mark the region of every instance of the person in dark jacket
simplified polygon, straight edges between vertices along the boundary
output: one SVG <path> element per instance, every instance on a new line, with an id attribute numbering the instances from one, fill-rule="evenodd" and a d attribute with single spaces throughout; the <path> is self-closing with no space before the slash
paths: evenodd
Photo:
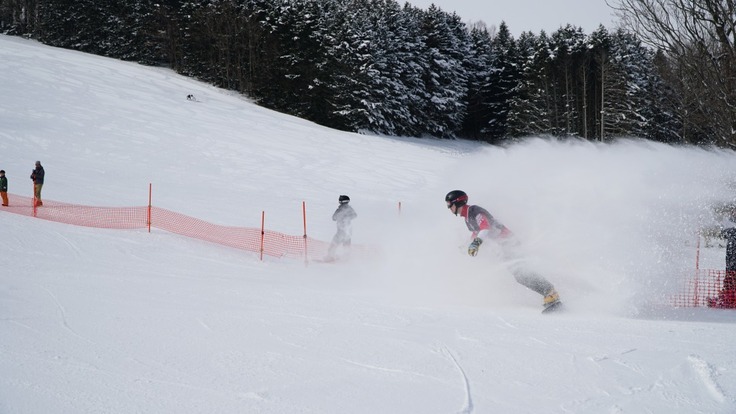
<path id="1" fill-rule="evenodd" d="M 730 227 L 722 231 L 722 235 L 726 240 L 726 247 L 725 274 L 723 286 L 723 290 L 730 292 L 732 296 L 736 295 L 736 228 Z M 736 307 L 736 300 L 732 300 L 732 307 Z"/>
<path id="2" fill-rule="evenodd" d="M 725 275 L 723 281 L 723 286 L 719 296 L 722 307 L 732 308 L 736 308 L 736 206 L 730 205 L 727 210 L 728 219 L 722 224 L 723 228 L 720 235 L 726 240 Z"/>
<path id="3" fill-rule="evenodd" d="M 346 195 L 340 195 L 338 199 L 339 206 L 333 214 L 332 218 L 336 223 L 337 227 L 337 231 L 333 238 L 328 250 L 328 253 L 325 259 L 327 261 L 333 261 L 337 259 L 338 247 L 342 250 L 349 248 L 351 244 L 352 228 L 351 221 L 358 216 L 357 215 L 353 208 L 349 206 L 350 198 Z"/>
<path id="4" fill-rule="evenodd" d="M 457 189 L 448 193 L 445 198 L 448 209 L 454 214 L 463 217 L 466 225 L 472 234 L 472 240 L 468 248 L 468 255 L 476 256 L 482 243 L 488 240 L 494 240 L 503 248 L 505 256 L 510 258 L 514 255 L 509 251 L 518 242 L 509 229 L 497 220 L 485 209 L 476 205 L 468 205 L 468 195 L 464 192 Z M 518 263 L 510 268 L 517 282 L 538 293 L 543 296 L 543 305 L 546 311 L 557 307 L 560 303 L 559 295 L 553 285 L 542 276 L 521 266 Z"/>
<path id="5" fill-rule="evenodd" d="M 2 206 L 7 206 L 9 205 L 7 193 L 8 187 L 8 182 L 4 170 L 0 170 L 0 198 L 2 198 Z"/>
<path id="6" fill-rule="evenodd" d="M 35 206 L 42 206 L 41 191 L 44 183 L 45 173 L 40 161 L 35 161 L 35 168 L 32 172 L 30 177 L 34 184 L 34 200 Z"/>

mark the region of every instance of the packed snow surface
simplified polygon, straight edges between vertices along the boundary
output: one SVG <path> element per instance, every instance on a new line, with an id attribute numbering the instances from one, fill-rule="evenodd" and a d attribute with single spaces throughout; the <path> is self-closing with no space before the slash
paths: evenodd
<path id="1" fill-rule="evenodd" d="M 306 205 L 308 235 L 328 242 L 336 228 L 331 219 L 339 194 L 348 194 L 357 213 L 352 241 L 370 252 L 335 263 L 268 257 L 155 230 L 110 230 L 69 225 L 0 212 L 0 407 L 4 413 L 736 413 L 736 310 L 672 309 L 666 300 L 695 269 L 699 227 L 713 224 L 712 206 L 735 199 L 736 155 L 732 151 L 668 146 L 631 139 L 606 144 L 533 138 L 503 148 L 462 141 L 383 137 L 343 133 L 262 108 L 244 98 L 165 70 L 50 47 L 0 35 L 0 167 L 6 171 L 11 194 L 31 196 L 30 172 L 38 159 L 47 170 L 43 199 L 85 205 L 118 207 L 147 205 L 150 182 L 155 205 L 225 226 L 259 227 L 263 211 L 268 229 L 294 235 L 303 234 L 302 201 Z M 484 243 L 477 258 L 466 255 L 469 234 L 462 220 L 447 211 L 443 195 L 456 188 L 463 190 L 519 236 L 526 261 L 556 285 L 567 308 L 563 313 L 541 315 L 541 297 L 515 282 L 494 243 Z M 723 250 L 716 245 L 700 251 L 700 267 L 723 268 Z"/>

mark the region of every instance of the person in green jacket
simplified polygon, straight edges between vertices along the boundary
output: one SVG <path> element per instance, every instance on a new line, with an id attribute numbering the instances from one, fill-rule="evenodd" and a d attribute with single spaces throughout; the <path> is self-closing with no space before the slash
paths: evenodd
<path id="1" fill-rule="evenodd" d="M 8 182 L 6 177 L 5 176 L 5 172 L 4 170 L 0 170 L 0 196 L 2 199 L 2 206 L 8 206 L 9 204 L 8 200 L 7 191 Z"/>

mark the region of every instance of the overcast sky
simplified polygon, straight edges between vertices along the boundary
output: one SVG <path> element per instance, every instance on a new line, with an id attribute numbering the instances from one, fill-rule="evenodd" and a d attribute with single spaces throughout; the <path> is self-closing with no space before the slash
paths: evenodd
<path id="1" fill-rule="evenodd" d="M 586 34 L 591 33 L 601 24 L 610 29 L 614 28 L 616 19 L 611 8 L 607 6 L 605 0 L 456 0 L 409 0 L 409 3 L 426 10 L 433 3 L 448 12 L 455 11 L 465 22 L 482 20 L 489 26 L 499 26 L 501 21 L 505 21 L 513 35 L 517 38 L 523 31 L 531 31 L 537 34 L 543 29 L 549 34 L 568 23 L 582 27 Z"/>

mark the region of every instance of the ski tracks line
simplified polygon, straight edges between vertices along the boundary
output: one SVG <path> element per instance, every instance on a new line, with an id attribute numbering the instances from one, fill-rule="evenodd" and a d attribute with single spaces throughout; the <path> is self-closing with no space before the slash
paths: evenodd
<path id="1" fill-rule="evenodd" d="M 689 363 L 700 378 L 702 382 L 713 398 L 720 403 L 724 403 L 729 399 L 728 397 L 719 384 L 716 379 L 717 374 L 715 368 L 704 359 L 697 355 L 692 354 L 687 357 Z"/>
<path id="2" fill-rule="evenodd" d="M 61 322 L 61 326 L 69 332 L 74 336 L 92 345 L 96 345 L 96 343 L 88 338 L 81 335 L 72 328 L 69 324 L 67 320 L 66 314 L 66 310 L 57 297 L 50 289 L 44 286 L 40 286 L 52 299 L 55 304 L 60 316 Z"/>
<path id="3" fill-rule="evenodd" d="M 473 412 L 473 403 L 471 394 L 469 381 L 466 374 L 464 370 L 457 360 L 453 354 L 446 346 L 442 346 L 441 351 L 448 359 L 452 361 L 455 366 L 462 376 L 464 384 L 465 394 L 465 404 L 463 408 L 457 413 L 461 414 L 469 414 Z"/>

